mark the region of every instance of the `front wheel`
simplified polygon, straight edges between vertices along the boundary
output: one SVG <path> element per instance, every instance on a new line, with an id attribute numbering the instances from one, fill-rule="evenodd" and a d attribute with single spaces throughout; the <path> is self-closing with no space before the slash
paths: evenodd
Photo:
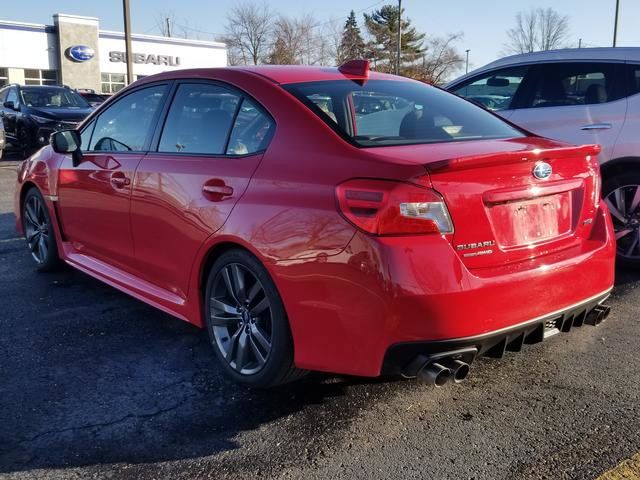
<path id="1" fill-rule="evenodd" d="M 619 264 L 628 267 L 640 268 L 640 172 L 620 173 L 605 180 L 603 184 L 603 196 L 611 213 L 617 244 L 617 260 Z"/>
<path id="2" fill-rule="evenodd" d="M 31 188 L 27 193 L 24 200 L 22 208 L 22 219 L 25 236 L 29 250 L 34 261 L 35 261 L 37 270 L 42 271 L 49 271 L 55 269 L 59 264 L 59 260 L 55 235 L 51 219 L 47 208 L 43 198 L 39 191 L 35 188 Z"/>
<path id="3" fill-rule="evenodd" d="M 293 342 L 284 307 L 275 285 L 264 266 L 250 253 L 239 249 L 225 252 L 214 262 L 208 277 L 205 300 L 205 316 L 211 342 L 217 357 L 226 375 L 235 381 L 249 387 L 264 388 L 286 383 L 301 377 L 305 372 L 295 368 L 293 364 Z"/>

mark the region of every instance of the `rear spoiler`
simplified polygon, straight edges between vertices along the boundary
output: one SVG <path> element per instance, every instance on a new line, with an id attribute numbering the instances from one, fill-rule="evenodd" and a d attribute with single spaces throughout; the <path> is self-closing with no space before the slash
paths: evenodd
<path id="1" fill-rule="evenodd" d="M 429 172 L 433 172 L 457 170 L 463 170 L 481 167 L 495 166 L 514 163 L 520 161 L 526 162 L 531 161 L 541 161 L 556 158 L 564 158 L 584 156 L 596 156 L 600 153 L 601 149 L 600 145 L 592 144 L 594 145 L 571 146 L 543 149 L 535 149 L 523 151 L 507 152 L 501 153 L 499 152 L 474 156 L 468 156 L 438 161 L 425 165 L 425 167 Z"/>

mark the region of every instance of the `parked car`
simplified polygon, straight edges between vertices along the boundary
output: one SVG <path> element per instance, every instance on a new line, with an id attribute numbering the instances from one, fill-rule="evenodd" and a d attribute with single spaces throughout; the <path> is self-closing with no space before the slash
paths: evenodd
<path id="1" fill-rule="evenodd" d="M 76 89 L 77 93 L 83 97 L 92 107 L 96 107 L 101 104 L 108 99 L 111 95 L 97 93 L 92 89 Z"/>
<path id="2" fill-rule="evenodd" d="M 23 86 L 15 84 L 11 84 L 0 90 L 0 116 L 3 122 L 8 142 L 17 149 L 24 158 L 37 149 L 48 143 L 50 134 L 57 130 L 75 128 L 93 109 L 80 95 L 70 88 L 61 86 Z"/>
<path id="3" fill-rule="evenodd" d="M 613 286 L 615 243 L 606 205 L 600 201 L 596 146 L 572 146 L 526 133 L 474 104 L 423 83 L 368 71 L 368 63 L 355 61 L 336 69 L 308 67 L 253 67 L 173 71 L 145 78 L 124 89 L 82 123 L 78 130 L 54 133 L 51 146 L 23 163 L 16 186 L 15 207 L 18 228 L 23 232 L 38 270 L 50 270 L 60 260 L 170 314 L 208 330 L 215 354 L 227 376 L 246 385 L 263 388 L 289 381 L 314 370 L 366 376 L 401 374 L 438 384 L 465 379 L 471 361 L 479 354 L 498 356 L 577 325 L 599 322 L 609 311 L 602 304 Z M 390 96 L 405 107 L 355 116 L 352 95 Z"/>
<path id="4" fill-rule="evenodd" d="M 6 138 L 4 128 L 2 122 L 0 122 L 0 159 L 2 159 L 4 149 L 6 145 Z"/>
<path id="5" fill-rule="evenodd" d="M 576 144 L 595 143 L 603 146 L 599 158 L 603 179 L 603 195 L 612 214 L 617 239 L 619 263 L 640 268 L 640 134 L 640 48 L 586 48 L 540 52 L 511 56 L 493 62 L 450 83 L 447 89 L 468 99 L 478 101 L 505 118 L 539 135 Z M 505 99 L 497 103 L 483 101 L 489 98 Z"/>

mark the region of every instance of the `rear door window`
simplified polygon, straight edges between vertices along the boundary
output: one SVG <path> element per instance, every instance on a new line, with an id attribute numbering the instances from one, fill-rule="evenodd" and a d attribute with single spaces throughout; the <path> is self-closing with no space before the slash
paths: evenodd
<path id="1" fill-rule="evenodd" d="M 592 105 L 610 102 L 624 97 L 624 93 L 621 87 L 620 65 L 613 63 L 577 63 L 556 63 L 543 65 L 537 69 L 527 106 L 535 108 L 584 105 Z"/>
<path id="2" fill-rule="evenodd" d="M 636 64 L 627 64 L 627 70 L 630 81 L 628 95 L 634 95 L 640 93 L 640 65 Z"/>
<path id="3" fill-rule="evenodd" d="M 466 81 L 460 85 L 455 86 L 451 91 L 462 97 L 479 104 L 490 110 L 495 111 L 507 110 L 515 108 L 514 99 L 519 91 L 529 69 L 529 66 L 518 66 L 485 73 Z"/>
<path id="4" fill-rule="evenodd" d="M 275 130 L 275 124 L 269 115 L 253 101 L 245 98 L 238 112 L 230 138 L 226 152 L 229 155 L 246 155 L 265 150 Z"/>
<path id="5" fill-rule="evenodd" d="M 158 148 L 158 152 L 172 153 L 207 154 L 219 155 L 225 153 L 230 132 L 240 104 L 242 99 L 240 95 L 222 86 L 203 83 L 186 83 L 179 86 L 169 112 L 163 129 Z"/>

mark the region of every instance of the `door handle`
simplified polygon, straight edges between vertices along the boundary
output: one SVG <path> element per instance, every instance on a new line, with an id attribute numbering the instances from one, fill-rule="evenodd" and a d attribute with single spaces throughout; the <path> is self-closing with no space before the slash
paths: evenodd
<path id="1" fill-rule="evenodd" d="M 593 124 L 583 125 L 580 129 L 584 131 L 601 130 L 611 129 L 613 124 L 609 123 L 597 123 Z"/>
<path id="2" fill-rule="evenodd" d="M 203 194 L 209 199 L 213 201 L 222 201 L 225 197 L 229 197 L 233 195 L 234 191 L 232 187 L 225 184 L 224 180 L 218 179 L 213 179 L 208 181 L 203 185 L 202 190 Z"/>
<path id="3" fill-rule="evenodd" d="M 120 189 L 130 185 L 131 182 L 129 178 L 125 176 L 121 173 L 114 173 L 110 178 L 110 183 L 116 188 Z"/>

